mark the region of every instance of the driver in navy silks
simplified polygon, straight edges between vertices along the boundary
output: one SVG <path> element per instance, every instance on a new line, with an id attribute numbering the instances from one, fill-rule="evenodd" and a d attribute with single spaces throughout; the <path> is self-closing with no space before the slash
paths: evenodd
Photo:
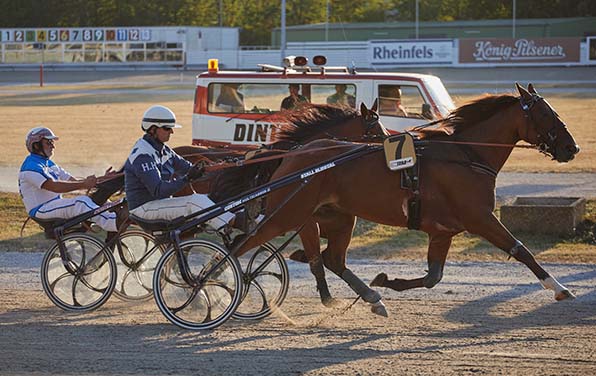
<path id="1" fill-rule="evenodd" d="M 192 180 L 202 176 L 203 168 L 197 165 L 193 166 L 190 162 L 180 156 L 165 144 L 173 133 L 173 128 L 182 128 L 176 122 L 175 114 L 168 108 L 160 105 L 154 105 L 145 112 L 140 126 L 145 133 L 134 145 L 124 167 L 125 175 L 125 189 L 130 212 L 134 216 L 147 220 L 170 220 L 195 213 L 214 204 L 206 194 L 195 194 L 177 197 L 171 197 Z M 219 230 L 230 224 L 239 229 L 244 230 L 244 215 L 235 217 L 231 212 L 225 212 L 207 222 L 213 227 Z"/>

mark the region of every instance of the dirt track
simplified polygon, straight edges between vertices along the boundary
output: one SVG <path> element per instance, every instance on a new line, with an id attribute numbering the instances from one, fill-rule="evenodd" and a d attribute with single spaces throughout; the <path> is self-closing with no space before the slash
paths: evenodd
<path id="1" fill-rule="evenodd" d="M 371 314 L 367 305 L 359 301 L 349 310 L 344 310 L 352 301 L 352 295 L 337 278 L 330 278 L 333 294 L 341 298 L 342 307 L 331 310 L 323 308 L 316 298 L 306 267 L 291 264 L 291 294 L 282 307 L 283 313 L 255 323 L 232 320 L 212 332 L 191 332 L 182 330 L 166 322 L 152 302 L 134 305 L 112 299 L 98 311 L 79 315 L 65 314 L 50 304 L 38 285 L 35 264 L 37 260 L 23 262 L 21 253 L 1 257 L 0 324 L 0 373 L 4 375 L 27 374 L 111 375 L 118 374 L 152 375 L 157 374 L 193 375 L 366 374 L 455 374 L 596 375 L 596 354 L 593 339 L 596 334 L 596 272 L 591 265 L 547 265 L 548 269 L 579 296 L 576 300 L 555 303 L 551 292 L 542 290 L 534 278 L 525 268 L 514 263 L 454 263 L 447 266 L 445 279 L 435 289 L 396 293 L 382 289 L 390 316 L 386 319 Z M 392 276 L 411 277 L 419 275 L 424 267 L 422 262 L 372 262 L 353 264 L 353 269 L 368 281 L 379 270 L 389 271 Z"/>

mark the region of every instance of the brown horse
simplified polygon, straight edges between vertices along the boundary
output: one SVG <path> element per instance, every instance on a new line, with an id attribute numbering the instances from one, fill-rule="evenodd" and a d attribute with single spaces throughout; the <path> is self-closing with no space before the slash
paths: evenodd
<path id="1" fill-rule="evenodd" d="M 428 273 L 423 277 L 409 280 L 403 279 L 389 280 L 383 272 L 376 277 L 370 285 L 386 287 L 399 291 L 420 287 L 432 288 L 441 280 L 445 261 L 453 236 L 463 231 L 479 235 L 527 266 L 536 276 L 544 287 L 554 291 L 556 300 L 571 298 L 572 294 L 538 264 L 530 251 L 506 229 L 494 215 L 496 175 L 505 163 L 517 141 L 523 140 L 535 146 L 559 162 L 570 162 L 579 151 L 577 144 L 556 112 L 529 84 L 528 91 L 516 84 L 520 96 L 506 95 L 487 96 L 458 108 L 434 130 L 420 130 L 421 137 L 428 144 L 419 159 L 421 212 L 420 229 L 429 235 L 428 260 Z M 266 211 L 268 215 L 278 209 L 252 236 L 238 243 L 237 255 L 313 220 L 325 219 L 328 246 L 322 255 L 325 266 L 346 281 L 355 292 L 375 308 L 382 304 L 379 293 L 369 288 L 346 267 L 346 251 L 351 239 L 356 216 L 382 224 L 405 227 L 408 222 L 408 200 L 413 194 L 400 186 L 400 173 L 388 170 L 382 151 L 367 154 L 355 160 L 313 176 L 308 184 L 283 206 L 283 202 L 298 183 L 270 193 L 267 199 Z M 304 149 L 313 149 L 312 153 L 286 158 L 271 178 L 276 179 L 336 156 L 345 151 L 336 149 L 321 150 L 322 147 L 339 146 L 342 142 L 322 140 L 309 143 Z M 315 260 L 321 255 L 313 254 L 304 249 L 309 262 Z M 350 149 L 357 148 L 357 144 L 344 143 Z M 487 147 L 490 143 L 502 147 Z"/>

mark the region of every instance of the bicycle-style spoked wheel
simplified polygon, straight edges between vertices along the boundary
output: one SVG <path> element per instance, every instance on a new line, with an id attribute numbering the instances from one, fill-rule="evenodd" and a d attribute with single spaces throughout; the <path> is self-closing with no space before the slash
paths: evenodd
<path id="1" fill-rule="evenodd" d="M 176 325 L 185 329 L 195 330 L 212 329 L 224 323 L 234 312 L 242 297 L 242 280 L 240 267 L 235 257 L 226 257 L 227 253 L 225 249 L 217 244 L 202 240 L 190 240 L 179 244 L 187 260 L 189 270 L 193 281 L 192 285 L 186 282 L 182 276 L 177 253 L 173 247 L 167 250 L 158 263 L 154 274 L 153 285 L 155 299 L 158 306 L 167 319 Z M 224 260 L 218 268 L 213 270 L 220 260 Z"/>
<path id="2" fill-rule="evenodd" d="M 64 261 L 61 257 L 60 250 L 56 242 L 46 253 L 42 262 L 41 271 L 41 277 L 43 289 L 52 302 L 59 307 L 67 311 L 81 312 L 94 310 L 104 304 L 113 292 L 116 280 L 116 267 L 114 259 L 110 251 L 104 247 L 103 243 L 94 237 L 80 233 L 64 236 L 63 241 L 66 250 Z"/>
<path id="3" fill-rule="evenodd" d="M 113 247 L 117 270 L 117 282 L 113 293 L 119 298 L 126 301 L 141 301 L 149 299 L 153 296 L 153 288 L 152 283 L 154 270 L 159 260 L 165 251 L 163 245 L 157 245 L 154 237 L 141 230 L 132 229 L 125 232 L 121 235 L 117 244 Z"/>
<path id="4" fill-rule="evenodd" d="M 289 274 L 286 262 L 282 255 L 276 252 L 276 248 L 268 242 L 256 248 L 251 250 L 239 258 L 239 261 L 243 271 L 243 299 L 233 315 L 235 319 L 254 320 L 261 319 L 270 315 L 272 311 L 282 304 L 287 294 L 289 286 Z"/>

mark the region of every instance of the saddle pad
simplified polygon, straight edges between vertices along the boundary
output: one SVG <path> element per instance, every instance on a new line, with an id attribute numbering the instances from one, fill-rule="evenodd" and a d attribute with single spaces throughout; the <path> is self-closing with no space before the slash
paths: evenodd
<path id="1" fill-rule="evenodd" d="M 383 143 L 387 166 L 392 171 L 400 170 L 414 166 L 416 163 L 416 156 L 413 138 L 409 133 L 403 133 L 397 135 L 391 136 L 385 139 L 384 143 Z"/>

